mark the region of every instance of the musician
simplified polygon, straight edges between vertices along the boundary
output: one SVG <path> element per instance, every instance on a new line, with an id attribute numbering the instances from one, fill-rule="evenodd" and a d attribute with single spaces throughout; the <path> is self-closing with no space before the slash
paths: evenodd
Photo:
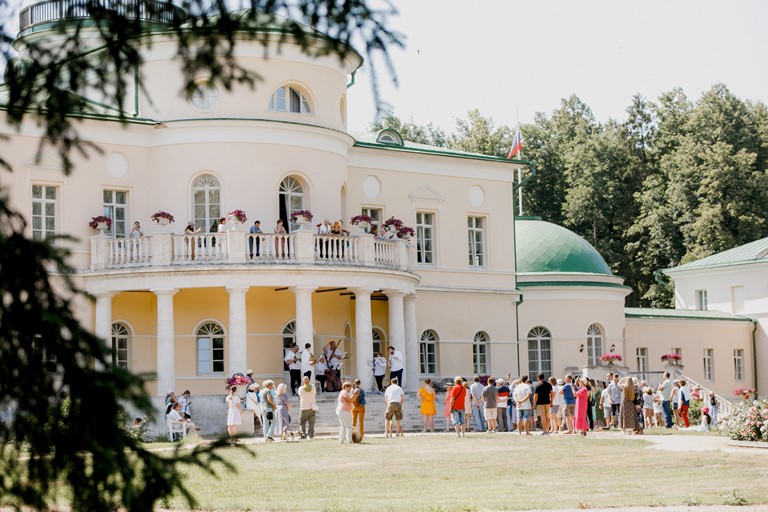
<path id="1" fill-rule="evenodd" d="M 315 378 L 318 383 L 317 388 L 317 393 L 322 395 L 325 390 L 326 372 L 328 368 L 324 355 L 321 355 L 316 364 L 315 369 Z"/>
<path id="2" fill-rule="evenodd" d="M 336 372 L 337 378 L 341 379 L 341 372 L 342 360 L 345 356 L 345 354 L 341 352 L 335 341 L 329 341 L 323 348 L 327 364 L 330 369 Z"/>
<path id="3" fill-rule="evenodd" d="M 396 350 L 391 345 L 388 349 L 389 354 L 388 365 L 390 368 L 390 380 L 396 378 L 399 383 L 403 384 L 403 357 L 401 352 Z"/>
<path id="4" fill-rule="evenodd" d="M 312 345 L 309 343 L 305 343 L 305 349 L 301 353 L 301 373 L 304 377 L 311 378 L 311 374 L 314 367 L 315 361 L 314 356 L 311 351 Z"/>
<path id="5" fill-rule="evenodd" d="M 302 369 L 301 358 L 298 345 L 294 343 L 290 349 L 286 350 L 286 354 L 284 360 L 289 369 L 290 377 L 290 385 L 293 396 L 297 396 L 297 390 L 301 383 Z"/>

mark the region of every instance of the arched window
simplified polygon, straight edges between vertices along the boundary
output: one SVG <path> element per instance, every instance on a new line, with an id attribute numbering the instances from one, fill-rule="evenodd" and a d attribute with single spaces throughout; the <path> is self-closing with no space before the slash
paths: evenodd
<path id="1" fill-rule="evenodd" d="M 279 217 L 283 222 L 286 227 L 290 226 L 289 232 L 293 232 L 298 226 L 297 224 L 289 223 L 290 215 L 294 212 L 304 209 L 304 190 L 301 184 L 296 178 L 289 176 L 281 182 L 279 190 L 279 209 L 280 207 Z"/>
<path id="2" fill-rule="evenodd" d="M 218 220 L 221 216 L 221 189 L 219 180 L 214 176 L 210 174 L 203 174 L 196 178 L 193 185 L 194 222 L 197 228 L 202 228 L 204 232 L 216 232 L 217 228 Z"/>
<path id="3" fill-rule="evenodd" d="M 489 338 L 487 334 L 481 331 L 476 333 L 473 340 L 473 373 L 478 374 L 487 374 L 487 364 L 488 344 Z"/>
<path id="4" fill-rule="evenodd" d="M 211 374 L 224 374 L 224 338 L 225 334 L 223 328 L 218 324 L 214 322 L 207 322 L 200 326 L 196 333 L 198 374 L 202 375 Z"/>
<path id="5" fill-rule="evenodd" d="M 425 330 L 420 337 L 419 351 L 420 359 L 420 373 L 424 375 L 432 375 L 437 374 L 437 348 L 438 336 L 433 330 Z"/>
<path id="6" fill-rule="evenodd" d="M 543 373 L 547 376 L 551 376 L 552 372 L 551 357 L 551 334 L 548 329 L 539 326 L 530 330 L 527 337 L 528 345 L 529 375 L 533 381 L 539 373 Z"/>
<path id="7" fill-rule="evenodd" d="M 129 369 L 129 348 L 131 335 L 129 329 L 125 324 L 118 322 L 112 324 L 111 338 L 112 346 L 112 362 L 113 366 L 122 368 Z"/>
<path id="8" fill-rule="evenodd" d="M 289 321 L 285 326 L 282 332 L 283 347 L 283 351 L 280 358 L 283 358 L 283 370 L 288 373 L 289 370 L 288 365 L 285 361 L 284 358 L 287 350 L 290 350 L 296 339 L 296 326 L 295 321 Z"/>
<path id="9" fill-rule="evenodd" d="M 269 110 L 279 112 L 284 112 L 304 114 L 311 114 L 312 110 L 309 98 L 304 93 L 294 86 L 286 86 L 288 85 L 277 88 L 271 97 L 269 103 Z"/>
<path id="10" fill-rule="evenodd" d="M 211 110 L 218 102 L 220 94 L 218 89 L 215 84 L 210 84 L 203 80 L 198 82 L 191 96 L 191 101 L 194 107 L 198 110 L 204 112 Z"/>
<path id="11" fill-rule="evenodd" d="M 384 348 L 383 344 L 384 340 L 383 332 L 376 328 L 372 328 L 373 351 L 375 355 L 378 351 L 378 353 L 383 354 L 384 352 Z"/>
<path id="12" fill-rule="evenodd" d="M 600 364 L 600 358 L 602 354 L 602 349 L 603 335 L 601 327 L 597 324 L 593 324 L 588 327 L 587 332 L 588 362 L 589 365 L 596 366 Z"/>

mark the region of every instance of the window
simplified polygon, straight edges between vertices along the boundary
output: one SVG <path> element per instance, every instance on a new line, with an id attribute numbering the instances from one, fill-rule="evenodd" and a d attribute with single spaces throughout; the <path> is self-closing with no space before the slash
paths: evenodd
<path id="1" fill-rule="evenodd" d="M 300 182 L 295 178 L 289 176 L 281 182 L 279 190 L 279 209 L 280 207 L 279 217 L 283 222 L 289 232 L 293 232 L 300 226 L 294 223 L 290 223 L 290 217 L 292 213 L 303 209 L 304 190 Z"/>
<path id="2" fill-rule="evenodd" d="M 119 367 L 125 369 L 129 369 L 129 351 L 130 331 L 126 325 L 118 322 L 112 324 L 112 363 L 114 367 Z"/>
<path id="3" fill-rule="evenodd" d="M 128 193 L 124 191 L 108 190 L 103 190 L 103 215 L 112 219 L 112 225 L 110 229 L 105 232 L 110 236 L 125 238 L 127 233 L 127 197 Z"/>
<path id="4" fill-rule="evenodd" d="M 647 352 L 647 348 L 637 348 L 636 351 L 637 373 L 641 374 L 640 379 L 645 379 L 646 378 L 645 374 L 648 370 L 647 364 L 648 360 Z"/>
<path id="5" fill-rule="evenodd" d="M 484 332 L 479 332 L 475 334 L 473 341 L 473 373 L 478 374 L 483 374 L 487 373 L 487 357 L 489 336 Z"/>
<path id="6" fill-rule="evenodd" d="M 431 330 L 425 330 L 420 337 L 419 351 L 420 359 L 420 373 L 423 375 L 432 375 L 437 373 L 437 359 L 436 355 L 438 338 L 436 333 Z"/>
<path id="7" fill-rule="evenodd" d="M 193 186 L 194 219 L 196 227 L 204 229 L 203 231 L 217 232 L 218 228 L 218 220 L 221 216 L 221 189 L 219 180 L 215 176 L 208 174 L 203 174 L 196 179 Z"/>
<path id="8" fill-rule="evenodd" d="M 671 350 L 671 352 L 676 354 L 682 357 L 682 349 L 679 347 L 673 347 Z"/>
<path id="9" fill-rule="evenodd" d="M 713 353 L 713 349 L 704 349 L 703 360 L 704 379 L 710 381 L 714 380 L 714 372 Z"/>
<path id="10" fill-rule="evenodd" d="M 704 311 L 708 310 L 708 303 L 707 290 L 696 290 L 696 309 Z"/>
<path id="11" fill-rule="evenodd" d="M 379 226 L 382 221 L 381 221 L 383 214 L 382 209 L 376 208 L 372 208 L 362 207 L 361 210 L 361 214 L 370 216 L 372 218 L 371 225 L 375 225 Z"/>
<path id="12" fill-rule="evenodd" d="M 224 374 L 224 331 L 221 326 L 213 322 L 209 322 L 202 325 L 197 332 L 197 348 L 198 374 Z"/>
<path id="13" fill-rule="evenodd" d="M 417 249 L 417 263 L 433 265 L 434 261 L 433 247 L 434 241 L 434 214 L 423 212 L 416 212 L 416 219 Z"/>
<path id="14" fill-rule="evenodd" d="M 588 327 L 587 334 L 588 360 L 588 364 L 592 366 L 600 365 L 600 358 L 602 354 L 602 348 L 603 334 L 600 326 L 596 324 L 593 324 Z"/>
<path id="15" fill-rule="evenodd" d="M 306 114 L 311 114 L 312 111 L 309 100 L 301 91 L 289 86 L 282 86 L 275 91 L 269 101 L 269 110 L 273 111 Z"/>
<path id="16" fill-rule="evenodd" d="M 283 371 L 288 373 L 289 369 L 288 365 L 284 359 L 286 352 L 286 350 L 290 350 L 295 342 L 295 338 L 296 326 L 295 321 L 289 321 L 285 326 L 282 332 L 283 350 L 280 357 L 283 361 Z"/>
<path id="17" fill-rule="evenodd" d="M 468 219 L 468 233 L 469 255 L 469 266 L 481 267 L 485 265 L 484 254 L 484 218 L 480 217 L 470 217 Z"/>
<path id="18" fill-rule="evenodd" d="M 32 236 L 33 240 L 42 240 L 55 235 L 56 229 L 56 223 L 58 187 L 41 185 L 32 185 Z"/>
<path id="19" fill-rule="evenodd" d="M 55 352 L 48 349 L 48 347 L 42 336 L 38 334 L 39 335 L 34 335 L 32 346 L 32 351 L 41 363 L 44 369 L 48 372 L 53 373 L 57 373 L 59 369 Z"/>
<path id="20" fill-rule="evenodd" d="M 528 344 L 529 374 L 532 378 L 543 372 L 547 376 L 552 375 L 551 362 L 552 358 L 551 353 L 551 334 L 549 330 L 543 327 L 536 327 L 529 331 L 527 338 Z"/>
<path id="21" fill-rule="evenodd" d="M 744 374 L 743 370 L 744 366 L 744 349 L 736 349 L 733 351 L 734 357 L 734 380 L 740 381 L 744 379 Z"/>
<path id="22" fill-rule="evenodd" d="M 193 92 L 191 99 L 193 106 L 200 111 L 209 111 L 218 103 L 220 94 L 218 88 L 213 84 L 199 83 Z"/>
<path id="23" fill-rule="evenodd" d="M 377 328 L 372 329 L 373 350 L 374 354 L 378 353 L 383 354 L 384 352 L 384 348 L 382 344 L 384 340 L 383 333 Z"/>

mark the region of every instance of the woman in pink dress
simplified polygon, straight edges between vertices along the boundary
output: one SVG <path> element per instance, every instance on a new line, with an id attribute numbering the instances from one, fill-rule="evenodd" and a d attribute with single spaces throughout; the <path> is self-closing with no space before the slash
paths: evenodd
<path id="1" fill-rule="evenodd" d="M 444 415 L 446 419 L 446 424 L 445 433 L 450 431 L 451 410 L 450 395 L 450 391 L 453 385 L 454 384 L 446 384 L 445 389 L 446 387 L 446 396 L 444 402 Z"/>
<path id="2" fill-rule="evenodd" d="M 574 429 L 582 435 L 586 436 L 589 426 L 587 416 L 588 392 L 586 379 L 582 378 L 577 379 L 578 389 L 575 393 L 576 398 L 575 415 L 575 422 Z"/>

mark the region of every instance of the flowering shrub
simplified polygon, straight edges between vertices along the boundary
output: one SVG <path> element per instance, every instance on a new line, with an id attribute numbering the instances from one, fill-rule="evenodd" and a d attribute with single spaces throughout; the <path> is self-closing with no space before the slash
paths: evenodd
<path id="1" fill-rule="evenodd" d="M 768 442 L 768 400 L 765 399 L 761 400 L 747 401 L 735 405 L 726 419 L 720 422 L 719 429 L 732 439 L 737 440 Z"/>
<path id="2" fill-rule="evenodd" d="M 228 214 L 229 217 L 233 217 L 238 220 L 237 221 L 241 223 L 245 223 L 247 219 L 247 217 L 245 211 L 238 209 L 233 211 Z"/>
<path id="3" fill-rule="evenodd" d="M 607 353 L 600 356 L 600 361 L 606 362 L 621 361 L 622 361 L 622 357 L 620 354 L 614 353 Z"/>
<path id="4" fill-rule="evenodd" d="M 756 393 L 756 389 L 752 388 L 743 388 L 739 387 L 741 388 L 735 388 L 733 392 L 734 396 L 741 397 L 741 396 L 754 394 Z"/>
<path id="5" fill-rule="evenodd" d="M 369 216 L 365 214 L 361 214 L 355 216 L 351 218 L 350 223 L 353 225 L 357 225 L 360 223 L 366 223 L 370 224 L 374 220 Z"/>
<path id="6" fill-rule="evenodd" d="M 225 379 L 227 390 L 233 386 L 246 386 L 251 384 L 251 380 L 241 374 L 238 374 Z"/>
<path id="7" fill-rule="evenodd" d="M 151 220 L 155 222 L 159 222 L 160 219 L 167 219 L 170 223 L 175 222 L 174 216 L 171 214 L 167 212 L 163 211 L 158 211 L 151 216 Z"/>
<path id="8" fill-rule="evenodd" d="M 681 358 L 680 354 L 674 353 L 668 353 L 670 354 L 665 354 L 661 356 L 661 360 L 662 362 L 667 361 L 676 361 L 674 362 L 681 360 Z"/>
<path id="9" fill-rule="evenodd" d="M 112 225 L 112 221 L 111 218 L 101 215 L 103 216 L 92 217 L 92 221 L 87 224 L 93 229 L 98 229 L 98 223 L 106 223 L 108 229 L 110 229 Z"/>
<path id="10" fill-rule="evenodd" d="M 290 221 L 292 222 L 296 222 L 298 218 L 298 217 L 302 216 L 308 221 L 312 221 L 313 217 L 313 215 L 311 211 L 307 210 L 299 210 L 291 213 L 290 217 Z"/>

